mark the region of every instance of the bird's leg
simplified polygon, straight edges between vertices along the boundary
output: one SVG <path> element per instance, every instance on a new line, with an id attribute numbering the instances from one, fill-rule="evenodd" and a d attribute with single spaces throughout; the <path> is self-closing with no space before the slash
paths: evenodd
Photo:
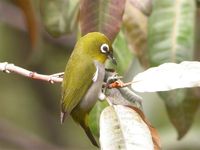
<path id="1" fill-rule="evenodd" d="M 119 75 L 115 72 L 111 74 L 110 73 L 110 77 L 109 75 L 105 80 L 105 85 L 104 86 L 108 88 L 110 87 L 110 85 L 118 81 L 120 81 L 118 80 L 124 78 L 121 76 L 117 76 Z"/>
<path id="2" fill-rule="evenodd" d="M 111 88 L 111 85 L 116 82 L 120 79 L 122 78 L 122 76 L 118 76 L 116 72 L 112 69 L 104 69 L 106 70 L 106 74 L 104 80 L 104 82 L 102 86 L 102 90 L 99 94 L 99 99 L 101 100 L 105 100 L 106 96 L 106 90 Z"/>
<path id="3" fill-rule="evenodd" d="M 122 76 L 118 76 L 118 74 L 111 69 L 106 69 L 106 74 L 105 78 L 107 79 L 104 79 L 105 81 L 104 87 L 111 89 L 112 88 L 119 88 L 126 87 L 132 84 L 132 82 L 129 82 L 125 83 L 120 80 L 120 79 L 124 78 Z"/>
<path id="4" fill-rule="evenodd" d="M 114 72 L 110 73 L 109 71 L 109 75 L 106 75 L 104 81 L 103 85 L 102 86 L 102 93 L 104 93 L 105 95 L 106 90 L 110 87 L 110 83 L 111 84 L 118 80 L 117 75 L 117 73 L 112 73 Z"/>
<path id="5" fill-rule="evenodd" d="M 118 80 L 114 82 L 109 84 L 108 87 L 109 88 L 121 88 L 126 87 L 132 84 L 134 82 L 129 82 L 125 83 L 120 80 Z"/>
<path id="6" fill-rule="evenodd" d="M 132 83 L 125 83 L 120 80 L 120 79 L 124 78 L 122 76 L 118 76 L 118 74 L 117 73 L 113 73 L 112 75 L 108 77 L 104 86 L 107 88 L 111 89 L 112 88 L 120 88 L 125 87 L 131 84 Z"/>
<path id="7" fill-rule="evenodd" d="M 127 86 L 131 85 L 134 82 L 130 82 L 124 83 L 124 82 L 120 80 L 120 79 L 124 78 L 121 76 L 117 76 L 119 75 L 115 72 L 106 71 L 106 75 L 104 81 L 105 83 L 103 85 L 103 93 L 105 93 L 112 97 L 112 94 L 108 94 L 113 92 L 114 90 L 116 94 L 118 92 L 122 97 L 121 96 L 120 100 L 124 99 L 126 101 L 132 102 L 131 103 L 136 105 L 138 108 L 142 109 L 142 97 L 139 96 L 129 89 Z M 115 99 L 116 99 L 116 97 L 112 98 Z M 114 89 L 115 87 L 115 90 Z"/>

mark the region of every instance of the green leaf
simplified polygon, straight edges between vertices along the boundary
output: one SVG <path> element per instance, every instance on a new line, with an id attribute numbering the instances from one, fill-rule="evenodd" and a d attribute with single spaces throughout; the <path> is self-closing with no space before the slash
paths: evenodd
<path id="1" fill-rule="evenodd" d="M 81 0 L 80 3 L 80 26 L 82 35 L 84 35 L 90 32 L 97 31 L 103 33 L 112 41 L 113 41 L 118 32 L 119 32 L 122 20 L 125 4 L 125 0 Z"/>
<path id="2" fill-rule="evenodd" d="M 40 3 L 40 7 L 42 19 L 42 21 L 48 33 L 49 33 L 53 36 L 57 36 L 56 37 L 64 34 L 72 32 L 77 26 L 78 8 L 79 0 L 42 0 Z"/>
<path id="3" fill-rule="evenodd" d="M 180 62 L 184 60 L 191 60 L 193 57 L 194 39 L 195 17 L 195 1 L 191 0 L 192 1 L 184 0 L 154 0 L 153 11 L 149 19 L 148 36 L 148 41 L 149 57 L 152 67 L 163 63 L 170 62 Z"/>
<path id="4" fill-rule="evenodd" d="M 173 62 L 177 63 L 181 62 L 185 60 L 192 60 L 193 58 L 194 43 L 195 21 L 195 16 L 196 10 L 195 1 L 181 0 L 154 0 L 153 11 L 149 19 L 148 36 L 149 59 L 152 66 L 156 66 L 168 62 Z M 160 92 L 159 94 L 165 101 L 169 116 L 171 121 L 177 130 L 179 135 L 179 139 L 184 136 L 189 129 L 192 123 L 196 110 L 196 102 L 189 100 L 188 95 L 189 97 L 191 93 L 186 89 L 181 89 L 168 92 Z"/>
<path id="5" fill-rule="evenodd" d="M 160 92 L 161 97 L 162 97 L 166 98 L 164 100 L 167 110 L 170 120 L 173 124 L 177 130 L 178 134 L 178 139 L 180 139 L 187 133 L 190 128 L 192 124 L 196 113 L 199 107 L 200 102 L 200 98 L 197 96 L 196 92 L 199 92 L 199 88 L 198 91 L 194 91 L 198 89 L 186 89 L 182 90 L 174 90 L 169 93 L 171 94 L 164 92 Z M 173 98 L 175 97 L 176 99 Z"/>
<path id="6" fill-rule="evenodd" d="M 122 31 L 120 31 L 115 40 L 113 44 L 114 54 L 115 57 L 117 62 L 117 65 L 113 65 L 112 63 L 107 64 L 108 67 L 107 68 L 111 67 L 116 69 L 117 72 L 121 75 L 125 74 L 127 70 L 130 66 L 133 59 L 133 55 L 129 49 L 128 46 L 127 42 L 124 35 Z"/>
<path id="7" fill-rule="evenodd" d="M 196 22 L 195 27 L 196 25 L 195 40 L 195 60 L 197 60 L 198 61 L 200 57 L 200 41 L 199 43 L 200 37 L 200 27 L 199 29 L 200 25 L 200 6 L 199 8 L 200 5 L 200 0 L 199 1 L 199 3 L 196 4 L 199 5 L 196 11 Z"/>

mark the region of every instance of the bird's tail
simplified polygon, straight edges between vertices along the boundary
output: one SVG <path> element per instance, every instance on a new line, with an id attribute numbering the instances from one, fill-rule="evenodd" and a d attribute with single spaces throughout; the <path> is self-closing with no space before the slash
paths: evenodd
<path id="1" fill-rule="evenodd" d="M 90 140 L 93 145 L 97 147 L 99 147 L 98 143 L 97 142 L 90 129 L 88 125 L 86 124 L 88 123 L 82 122 L 80 124 L 84 130 L 86 134 Z"/>
<path id="2" fill-rule="evenodd" d="M 60 120 L 61 124 L 63 124 L 65 119 L 68 115 L 68 113 L 66 112 L 61 111 L 60 114 Z"/>
<path id="3" fill-rule="evenodd" d="M 75 122 L 79 123 L 84 130 L 86 134 L 90 140 L 93 145 L 97 147 L 99 147 L 99 145 L 96 140 L 92 133 L 92 132 L 89 127 L 88 122 L 89 118 L 88 113 L 87 113 L 83 111 L 77 107 L 76 109 L 72 110 L 71 114 L 73 119 L 74 119 Z"/>
<path id="4" fill-rule="evenodd" d="M 99 147 L 98 143 L 97 142 L 90 129 L 87 123 L 87 122 L 88 117 L 86 113 L 86 117 L 82 117 L 85 119 L 83 121 L 82 119 L 80 120 L 76 118 L 73 117 L 75 116 L 72 116 L 75 121 L 80 123 L 81 126 L 84 130 L 86 134 L 90 140 L 93 145 L 97 147 Z M 64 120 L 68 114 L 68 113 L 61 111 L 61 117 L 60 115 L 61 119 L 61 125 L 64 121 Z"/>

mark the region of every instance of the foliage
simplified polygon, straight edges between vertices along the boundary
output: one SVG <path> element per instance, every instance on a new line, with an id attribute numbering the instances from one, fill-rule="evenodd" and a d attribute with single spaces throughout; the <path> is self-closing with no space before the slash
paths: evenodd
<path id="1" fill-rule="evenodd" d="M 0 0 L 1 9 L 0 24 L 0 57 L 1 61 L 7 61 L 42 72 L 49 74 L 63 71 L 72 49 L 77 38 L 89 32 L 96 31 L 104 33 L 113 42 L 113 46 L 118 65 L 116 69 L 119 74 L 130 79 L 129 73 L 136 70 L 136 61 L 139 60 L 141 66 L 146 69 L 150 66 L 156 66 L 170 62 L 177 63 L 194 60 L 200 56 L 199 49 L 199 1 L 191 0 L 120 0 L 11 0 Z M 33 149 L 31 143 L 35 142 L 27 142 L 25 139 L 35 133 L 36 137 L 28 138 L 31 141 L 37 140 L 36 145 L 45 149 L 64 149 L 61 147 L 67 147 L 73 149 L 92 149 L 82 130 L 75 126 L 73 122 L 69 120 L 63 127 L 58 124 L 58 118 L 60 93 L 60 89 L 59 85 L 51 86 L 34 81 L 27 81 L 22 78 L 15 76 L 13 77 L 0 73 L 1 91 L 0 100 L 0 108 L 1 110 L 0 131 L 7 127 L 3 123 L 16 124 L 16 131 L 19 126 L 31 135 L 24 134 L 23 142 L 19 143 L 3 134 L 0 141 L 0 147 L 5 148 L 24 149 Z M 195 115 L 199 107 L 199 89 L 195 88 L 189 89 L 182 89 L 165 92 L 159 92 L 158 94 L 163 100 L 170 120 L 178 132 L 178 139 L 182 138 L 186 134 L 193 124 Z M 143 123 L 146 133 L 143 138 L 147 137 L 154 142 L 154 149 L 159 149 L 159 137 L 149 132 L 154 130 L 148 122 L 144 114 L 148 116 L 158 130 L 161 131 L 161 138 L 167 141 L 163 132 L 165 128 L 169 128 L 169 124 L 161 115 L 160 119 L 155 117 L 166 113 L 161 105 L 153 104 L 150 96 L 143 101 L 144 104 L 148 104 L 148 109 L 143 111 L 154 110 L 160 111 L 154 114 L 150 113 L 145 113 L 141 115 L 140 110 L 136 107 L 123 107 L 123 111 L 128 111 L 135 114 L 132 118 L 137 117 Z M 115 123 L 125 116 L 120 116 L 121 106 L 112 106 L 106 107 L 107 104 L 98 102 L 90 114 L 90 127 L 98 137 L 100 127 L 100 133 L 107 132 L 105 122 L 99 122 L 100 115 L 103 109 L 102 119 L 113 122 L 107 128 L 115 129 L 114 124 L 124 131 L 117 132 L 121 134 L 127 134 L 122 127 L 124 122 L 129 121 L 136 121 L 126 118 L 120 123 Z M 111 115 L 118 118 L 113 120 L 105 117 Z M 128 140 L 124 139 L 120 142 L 127 144 Z M 187 149 L 192 149 L 193 145 L 189 145 Z M 19 129 L 20 132 L 13 132 L 20 135 L 22 131 Z M 101 144 L 104 145 L 105 141 L 101 139 Z M 154 100 L 159 102 L 159 98 Z M 166 149 L 170 144 L 165 147 L 162 148 Z M 9 129 L 13 126 L 7 126 Z M 182 150 L 181 144 L 178 144 Z M 82 140 L 84 136 L 86 140 Z M 29 144 L 28 148 L 25 145 Z M 109 63 L 107 66 L 111 67 Z"/>

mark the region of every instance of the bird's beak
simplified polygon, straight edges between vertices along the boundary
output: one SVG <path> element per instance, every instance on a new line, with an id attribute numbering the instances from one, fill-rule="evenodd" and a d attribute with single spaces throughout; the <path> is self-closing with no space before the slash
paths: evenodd
<path id="1" fill-rule="evenodd" d="M 107 55 L 110 60 L 111 60 L 113 64 L 117 65 L 116 59 L 114 57 L 112 52 L 109 52 L 108 55 Z"/>

